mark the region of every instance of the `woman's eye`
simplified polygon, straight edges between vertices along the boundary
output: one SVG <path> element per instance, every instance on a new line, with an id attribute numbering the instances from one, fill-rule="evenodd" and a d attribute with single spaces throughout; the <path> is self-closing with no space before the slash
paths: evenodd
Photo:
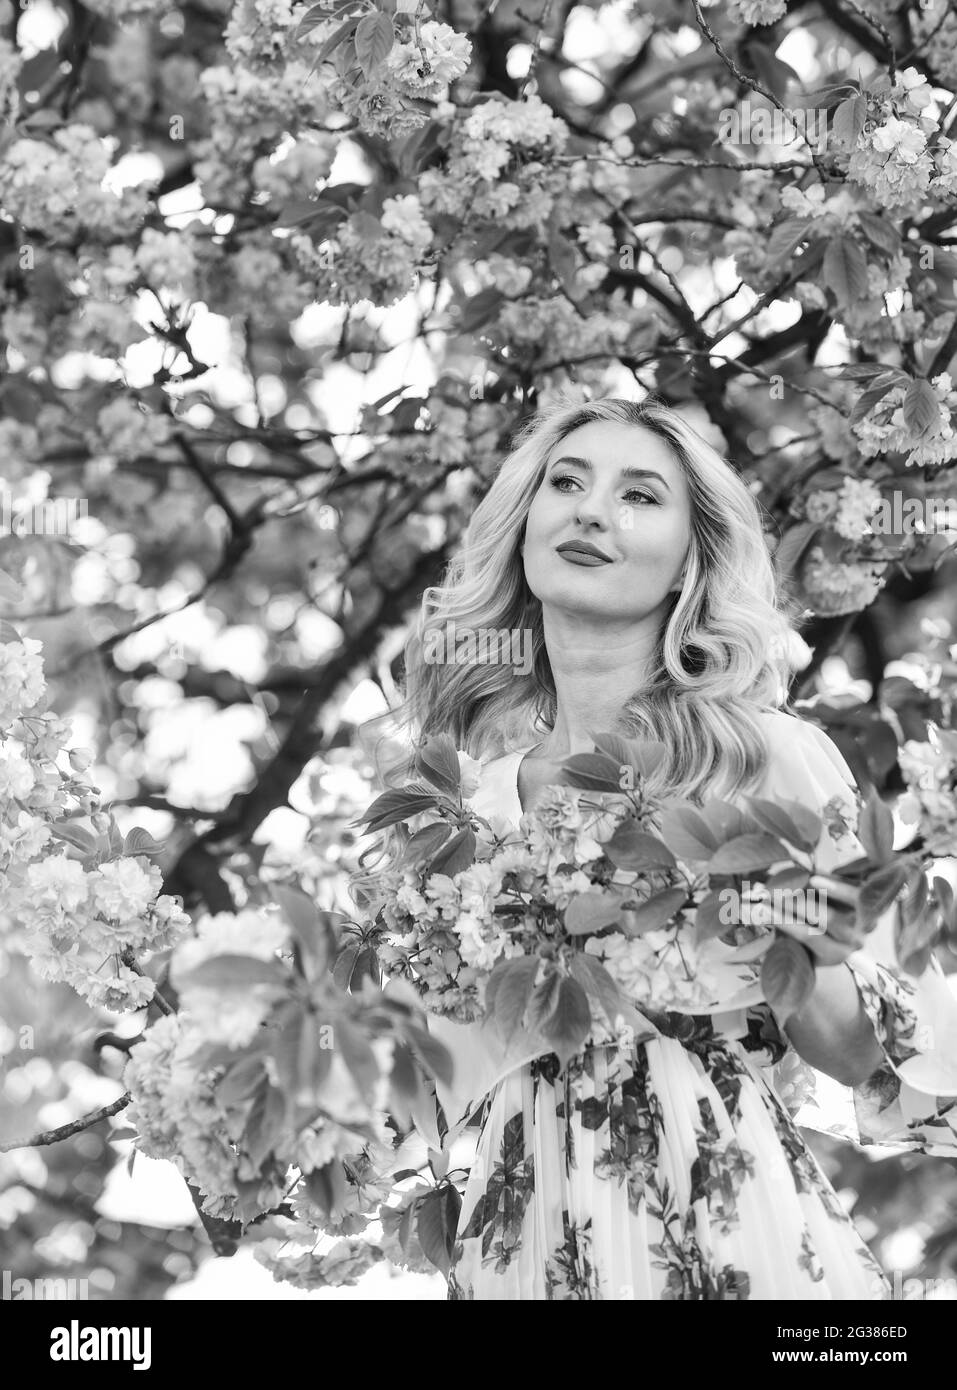
<path id="1" fill-rule="evenodd" d="M 631 488 L 624 494 L 627 501 L 644 501 L 657 505 L 661 505 L 659 499 L 648 490 L 639 488 Z M 577 484 L 578 480 L 569 475 L 557 475 L 550 479 L 551 485 L 561 492 L 567 491 L 561 484 L 568 483 Z"/>

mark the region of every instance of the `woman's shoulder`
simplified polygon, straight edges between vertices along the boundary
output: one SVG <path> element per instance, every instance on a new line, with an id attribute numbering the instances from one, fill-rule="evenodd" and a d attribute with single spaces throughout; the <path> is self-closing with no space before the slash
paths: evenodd
<path id="1" fill-rule="evenodd" d="M 776 781 L 785 795 L 788 785 L 793 785 L 796 793 L 799 785 L 805 781 L 833 783 L 840 782 L 853 789 L 856 785 L 854 774 L 834 741 L 819 725 L 797 712 L 779 708 L 760 711 L 758 715 L 768 746 L 767 779 Z"/>
<path id="2" fill-rule="evenodd" d="M 835 743 L 819 725 L 801 712 L 780 708 L 758 710 L 758 718 L 764 728 L 765 736 L 777 747 L 812 747 L 825 752 L 830 751 L 844 761 Z"/>

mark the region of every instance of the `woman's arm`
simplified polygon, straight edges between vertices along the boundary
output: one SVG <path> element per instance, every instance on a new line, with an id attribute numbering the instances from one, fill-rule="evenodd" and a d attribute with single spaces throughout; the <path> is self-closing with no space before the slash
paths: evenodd
<path id="1" fill-rule="evenodd" d="M 855 1086 L 867 1079 L 884 1061 L 884 1055 L 863 1005 L 854 976 L 844 963 L 828 966 L 817 963 L 815 989 L 807 1003 L 784 1024 L 784 1030 L 795 1049 L 807 1063 L 847 1086 Z"/>

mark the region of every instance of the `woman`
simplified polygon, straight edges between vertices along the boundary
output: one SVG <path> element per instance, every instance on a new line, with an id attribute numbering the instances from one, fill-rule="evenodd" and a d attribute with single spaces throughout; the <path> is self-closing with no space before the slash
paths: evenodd
<path id="1" fill-rule="evenodd" d="M 530 422 L 474 514 L 444 584 L 427 592 L 406 655 L 406 718 L 421 738 L 442 731 L 484 765 L 473 808 L 515 826 L 572 753 L 591 750 L 596 729 L 659 739 L 668 754 L 649 779 L 652 791 L 698 801 L 741 794 L 798 799 L 829 815 L 818 862 L 824 869 L 862 854 L 837 812 L 853 813 L 852 777 L 836 748 L 819 730 L 785 711 L 789 626 L 779 597 L 755 499 L 734 471 L 679 415 L 657 403 L 606 399 L 585 404 L 560 402 Z M 900 1106 L 912 1096 L 893 1067 L 932 1048 L 917 1038 L 920 1008 L 954 1003 L 942 980 L 918 988 L 899 980 L 866 949 L 840 965 L 817 967 L 814 995 L 780 1030 L 765 1003 L 708 1015 L 657 1014 L 655 1037 L 635 1044 L 588 1047 L 565 1065 L 527 1033 L 506 1050 L 489 1027 L 433 1018 L 429 1027 L 453 1052 L 453 1085 L 436 1085 L 448 1144 L 470 1118 L 481 1125 L 451 1256 L 449 1299 L 840 1299 L 889 1297 L 881 1271 L 804 1142 L 772 1081 L 771 1067 L 786 1061 L 806 1079 L 810 1067 L 853 1089 L 860 1117 L 879 1110 L 898 1141 L 933 1152 L 951 1151 L 957 1119 L 933 1133 L 907 1125 Z M 531 645 L 524 662 L 458 662 L 447 642 L 440 661 L 432 637 L 450 633 L 523 633 Z M 924 1113 L 941 1107 L 924 1094 Z"/>

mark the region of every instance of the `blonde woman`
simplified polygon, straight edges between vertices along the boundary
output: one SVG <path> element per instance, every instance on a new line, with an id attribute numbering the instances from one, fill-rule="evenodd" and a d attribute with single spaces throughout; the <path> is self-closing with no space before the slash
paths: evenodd
<path id="1" fill-rule="evenodd" d="M 757 502 L 734 470 L 679 415 L 659 403 L 606 399 L 584 404 L 561 401 L 529 422 L 474 514 L 443 585 L 427 591 L 406 651 L 406 723 L 417 739 L 444 731 L 483 765 L 472 804 L 480 814 L 515 824 L 557 778 L 561 758 L 594 748 L 590 733 L 599 729 L 660 740 L 668 752 L 650 780 L 661 793 L 694 800 L 742 794 L 800 799 L 818 812 L 829 802 L 853 811 L 853 779 L 839 751 L 819 729 L 785 711 L 789 625 L 775 583 Z M 707 1015 L 659 1014 L 657 1035 L 645 1043 L 588 1047 L 564 1066 L 527 1033 L 506 1051 L 488 1027 L 435 1018 L 429 1025 L 453 1053 L 453 1085 L 436 1087 L 448 1143 L 470 1120 L 479 1134 L 452 1252 L 449 1299 L 857 1299 L 889 1296 L 882 1272 L 801 1136 L 774 1085 L 774 1065 L 789 1059 L 832 1079 L 857 1113 L 859 1138 L 879 1100 L 885 1135 L 929 1152 L 954 1152 L 956 1119 L 930 1133 L 902 1117 L 910 1091 L 894 1068 L 920 1050 L 918 1011 L 941 1005 L 861 951 L 844 964 L 817 967 L 815 991 L 804 1009 L 779 1029 L 765 1002 Z M 527 634 L 521 662 L 435 660 L 437 634 L 484 631 Z M 862 847 L 849 832 L 837 840 L 822 835 L 821 867 L 857 858 Z M 923 1094 L 924 1114 L 940 1107 Z"/>

